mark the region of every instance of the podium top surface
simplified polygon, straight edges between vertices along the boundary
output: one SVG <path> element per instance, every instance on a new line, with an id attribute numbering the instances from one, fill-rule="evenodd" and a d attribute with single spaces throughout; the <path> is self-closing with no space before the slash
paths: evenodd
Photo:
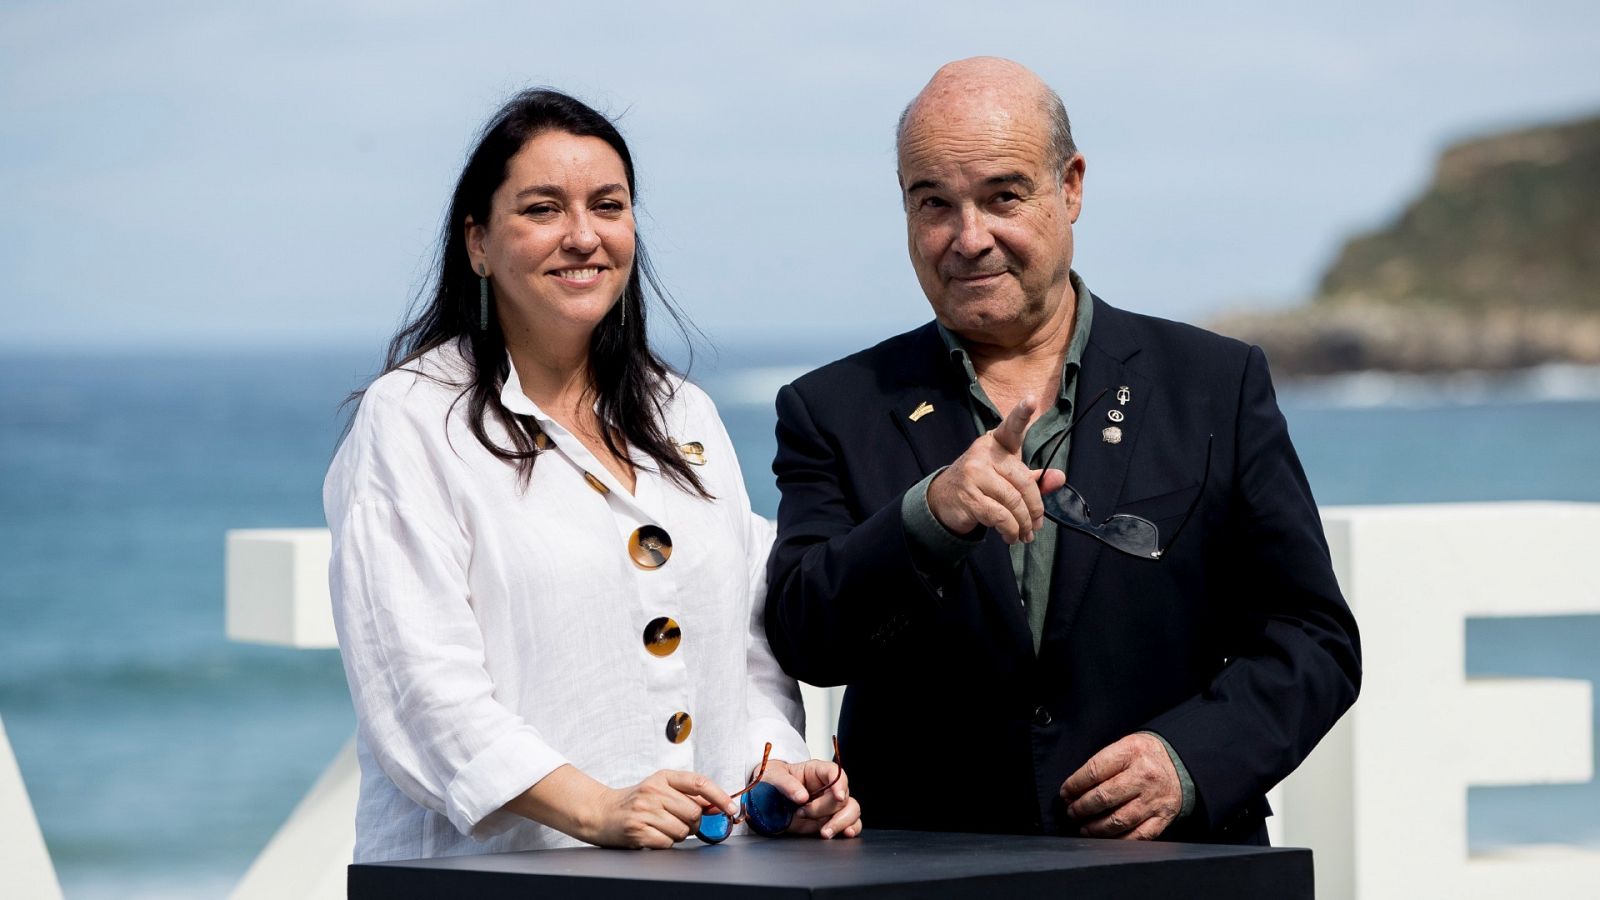
<path id="1" fill-rule="evenodd" d="M 813 838 L 735 837 L 718 846 L 691 840 L 663 852 L 579 848 L 352 865 L 349 871 L 349 898 L 465 896 L 487 899 L 505 896 L 694 898 L 753 897 L 789 898 L 970 897 L 979 892 L 1003 890 L 1008 900 L 1030 897 L 1167 896 L 1233 898 L 1253 896 L 1312 898 L 1312 863 L 1310 850 L 1049 837 L 868 830 L 858 839 L 823 841 Z"/>

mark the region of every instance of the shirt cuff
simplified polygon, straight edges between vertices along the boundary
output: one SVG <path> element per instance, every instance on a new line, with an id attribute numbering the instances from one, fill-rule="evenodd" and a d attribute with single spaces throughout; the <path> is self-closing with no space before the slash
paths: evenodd
<path id="1" fill-rule="evenodd" d="M 1196 802 L 1196 793 L 1194 783 L 1187 769 L 1170 743 L 1161 735 L 1152 731 L 1140 732 L 1155 737 L 1162 745 L 1166 751 L 1176 771 L 1180 784 L 1182 794 L 1181 807 L 1177 818 L 1183 818 L 1192 813 Z"/>
<path id="2" fill-rule="evenodd" d="M 790 763 L 801 763 L 811 758 L 810 752 L 802 736 L 791 723 L 781 719 L 763 718 L 752 718 L 749 723 L 749 759 L 748 774 L 752 777 L 758 767 L 766 744 L 772 743 L 771 758 Z"/>
<path id="3" fill-rule="evenodd" d="M 524 725 L 503 735 L 481 751 L 455 775 L 446 792 L 446 813 L 452 824 L 464 835 L 481 841 L 526 820 L 501 808 L 567 761 L 540 739 L 534 729 Z"/>
<path id="4" fill-rule="evenodd" d="M 930 484 L 947 467 L 941 467 L 907 490 L 903 498 L 901 509 L 903 526 L 915 565 L 925 574 L 948 572 L 979 547 L 987 530 L 980 526 L 968 536 L 955 535 L 936 519 L 928 504 L 927 497 Z"/>

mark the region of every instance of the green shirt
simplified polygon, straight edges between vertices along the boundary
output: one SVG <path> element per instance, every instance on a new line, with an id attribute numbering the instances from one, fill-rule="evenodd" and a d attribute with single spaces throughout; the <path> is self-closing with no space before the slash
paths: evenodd
<path id="1" fill-rule="evenodd" d="M 1066 351 L 1058 394 L 1053 404 L 1044 408 L 1029 428 L 1022 449 L 1022 459 L 1033 470 L 1049 465 L 1065 473 L 1070 449 L 1073 397 L 1082 356 L 1093 321 L 1093 301 L 1088 289 L 1075 272 L 1070 278 L 1077 296 L 1071 340 Z M 953 535 L 938 522 L 927 505 L 927 489 L 937 471 L 909 490 L 902 504 L 903 519 L 918 562 L 931 572 L 952 568 L 981 544 L 982 530 L 973 538 Z M 1057 535 L 1057 524 L 1047 518 L 1031 543 L 1017 543 L 1010 546 L 1013 572 L 1029 623 L 1035 654 L 1039 650 L 1050 590 Z M 937 326 L 953 364 L 962 368 L 969 385 L 969 407 L 977 436 L 999 427 L 1004 417 L 984 392 L 969 356 L 958 337 L 941 326 Z"/>

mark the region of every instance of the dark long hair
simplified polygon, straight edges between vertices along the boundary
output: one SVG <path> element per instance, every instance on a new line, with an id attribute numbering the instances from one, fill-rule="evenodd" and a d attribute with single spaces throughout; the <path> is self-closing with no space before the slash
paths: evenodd
<path id="1" fill-rule="evenodd" d="M 533 417 L 511 413 L 499 398 L 509 371 L 504 337 L 496 315 L 489 316 L 487 328 L 480 328 L 480 285 L 466 249 L 465 222 L 489 223 L 491 198 L 507 177 L 507 163 L 531 139 L 548 131 L 602 139 L 617 153 L 623 164 L 630 196 L 637 199 L 634 165 L 624 138 L 604 115 L 568 95 L 549 89 L 531 89 L 512 97 L 487 125 L 458 180 L 441 232 L 431 298 L 419 298 L 420 309 L 395 335 L 388 348 L 384 372 L 403 368 L 435 348 L 456 341 L 473 372 L 456 402 L 467 401 L 471 433 L 493 455 L 516 466 L 520 482 L 526 485 L 540 450 L 534 439 L 540 428 Z M 634 264 L 621 299 L 598 324 L 590 337 L 589 374 L 605 445 L 616 457 L 629 458 L 615 434 L 650 457 L 663 473 L 684 488 L 709 499 L 709 493 L 665 432 L 662 409 L 672 370 L 647 346 L 645 284 L 649 286 L 687 339 L 689 326 L 663 291 L 650 266 L 642 240 L 636 237 Z M 512 447 L 500 446 L 490 437 L 486 423 L 491 416 L 510 436 Z"/>

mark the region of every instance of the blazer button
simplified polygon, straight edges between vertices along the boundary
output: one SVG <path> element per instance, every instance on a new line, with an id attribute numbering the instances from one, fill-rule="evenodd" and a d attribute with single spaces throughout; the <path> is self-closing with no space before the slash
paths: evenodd
<path id="1" fill-rule="evenodd" d="M 1037 727 L 1045 727 L 1051 724 L 1053 719 L 1048 710 L 1042 704 L 1034 710 L 1032 722 Z"/>

